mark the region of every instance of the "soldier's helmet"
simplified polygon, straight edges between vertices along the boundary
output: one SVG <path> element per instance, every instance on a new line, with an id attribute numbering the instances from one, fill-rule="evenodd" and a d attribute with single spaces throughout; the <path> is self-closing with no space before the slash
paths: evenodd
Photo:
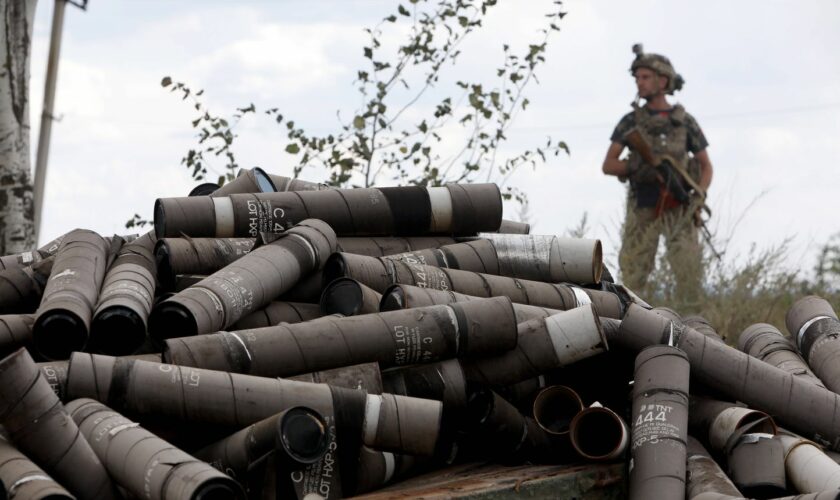
<path id="1" fill-rule="evenodd" d="M 665 92 L 670 95 L 683 88 L 684 80 L 680 74 L 676 73 L 669 59 L 663 55 L 651 53 L 644 53 L 642 44 L 634 44 L 633 51 L 636 56 L 631 65 L 630 71 L 633 76 L 638 68 L 647 68 L 655 72 L 660 75 L 668 78 L 668 85 Z"/>

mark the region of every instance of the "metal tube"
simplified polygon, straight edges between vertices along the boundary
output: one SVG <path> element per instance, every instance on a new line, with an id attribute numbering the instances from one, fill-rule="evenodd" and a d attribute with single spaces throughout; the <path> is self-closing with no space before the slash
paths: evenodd
<path id="1" fill-rule="evenodd" d="M 633 392 L 632 417 L 632 435 L 631 458 L 633 465 L 630 471 L 629 499 L 681 499 L 685 497 L 686 446 L 688 423 L 689 359 L 684 351 L 672 346 L 651 346 L 642 350 L 636 358 Z"/>
<path id="2" fill-rule="evenodd" d="M 267 304 L 289 289 L 304 276 L 321 268 L 326 257 L 335 250 L 335 234 L 329 226 L 320 220 L 311 219 L 303 221 L 276 240 L 253 251 L 193 286 L 156 305 L 149 319 L 149 334 L 157 340 L 215 332 L 228 327 L 244 316 Z"/>
<path id="3" fill-rule="evenodd" d="M 71 500 L 75 498 L 62 486 L 53 480 L 46 472 L 18 450 L 4 438 L 0 437 L 0 480 L 4 488 L 3 500 L 16 498 L 34 500 L 54 500 L 67 499 Z"/>
<path id="4" fill-rule="evenodd" d="M 82 398 L 68 403 L 67 410 L 83 436 L 91 443 L 91 447 L 114 480 L 136 497 L 154 500 L 201 500 L 211 498 L 227 498 L 244 500 L 245 496 L 239 484 L 228 476 L 216 470 L 212 466 L 189 455 L 97 401 Z"/>
<path id="5" fill-rule="evenodd" d="M 250 252 L 254 246 L 255 238 L 164 238 L 157 241 L 154 248 L 154 254 L 158 278 L 164 290 L 174 290 L 177 275 L 191 274 L 208 275 L 219 270 Z"/>
<path id="6" fill-rule="evenodd" d="M 409 454 L 432 455 L 437 442 L 441 412 L 441 402 L 386 394 L 374 395 L 326 385 L 236 374 L 108 356 L 73 353 L 68 372 L 67 393 L 69 398 L 90 397 L 129 414 L 146 414 L 173 418 L 183 422 L 204 423 L 241 428 L 293 406 L 308 406 L 327 416 L 333 412 L 333 402 L 337 411 L 355 406 L 362 408 L 363 442 L 372 448 Z"/>
<path id="7" fill-rule="evenodd" d="M 622 457 L 626 452 L 630 438 L 630 430 L 625 421 L 616 413 L 608 408 L 601 406 L 592 406 L 578 412 L 571 421 L 569 425 L 569 439 L 576 452 L 585 459 L 593 461 L 609 461 Z"/>
<path id="8" fill-rule="evenodd" d="M 687 437 L 687 469 L 686 500 L 699 500 L 704 493 L 740 498 L 741 493 L 723 471 L 699 441 L 691 436 Z"/>
<path id="9" fill-rule="evenodd" d="M 511 304 L 507 296 L 469 302 L 340 318 L 325 317 L 316 321 L 256 329 L 168 339 L 165 343 L 163 359 L 174 364 L 262 376 L 281 377 L 361 363 L 378 362 L 384 367 L 423 363 L 456 357 L 477 357 L 498 354 L 514 348 L 517 343 L 517 326 Z"/>
<path id="10" fill-rule="evenodd" d="M 601 241 L 596 239 L 570 238 L 548 235 L 518 235 L 483 233 L 479 235 L 491 242 L 497 256 L 501 275 L 548 282 L 569 282 L 581 284 L 597 283 L 601 281 L 603 269 Z"/>
<path id="11" fill-rule="evenodd" d="M 786 324 L 788 331 L 794 339 L 798 350 L 815 374 L 824 384 L 826 388 L 836 393 L 840 392 L 840 322 L 830 303 L 821 297 L 809 296 L 799 300 L 792 305 L 786 316 Z"/>
<path id="12" fill-rule="evenodd" d="M 14 314 L 35 312 L 42 298 L 44 288 L 51 272 L 55 257 L 49 257 L 30 266 L 19 268 L 12 268 L 0 271 L 0 314 Z"/>
<path id="13" fill-rule="evenodd" d="M 116 497 L 112 483 L 103 466 L 85 439 L 79 434 L 79 430 L 25 349 L 22 348 L 0 360 L 0 422 L 8 433 L 15 446 L 37 463 L 42 464 L 48 473 L 78 497 L 111 499 Z"/>
<path id="14" fill-rule="evenodd" d="M 541 390 L 537 395 L 533 404 L 533 414 L 535 422 L 551 437 L 552 445 L 565 451 L 571 449 L 570 436 L 570 425 L 575 416 L 585 407 L 578 394 L 570 387 L 559 385 L 554 385 Z"/>
<path id="15" fill-rule="evenodd" d="M 738 349 L 750 355 L 796 376 L 811 382 L 820 387 L 825 388 L 824 384 L 810 369 L 807 364 L 798 353 L 794 344 L 775 327 L 765 323 L 757 323 L 746 328 L 738 338 Z"/>
<path id="16" fill-rule="evenodd" d="M 344 253 L 334 253 L 327 261 L 323 271 L 325 282 L 341 277 L 353 278 L 383 294 L 393 284 L 406 284 L 426 288 L 457 292 L 478 297 L 507 295 L 513 302 L 562 310 L 566 310 L 594 302 L 600 316 L 621 318 L 624 308 L 618 296 L 612 293 L 561 284 L 555 284 L 431 266 L 419 263 L 370 257 Z"/>
<path id="17" fill-rule="evenodd" d="M 610 335 L 610 342 L 627 349 L 637 350 L 644 346 L 671 341 L 688 354 L 691 364 L 692 375 L 705 386 L 714 388 L 728 398 L 743 402 L 774 416 L 776 420 L 792 429 L 834 449 L 840 448 L 840 396 L 754 358 L 731 347 L 711 340 L 690 328 L 674 325 L 666 319 L 635 305 L 631 305 L 616 331 L 611 327 L 605 329 Z"/>
<path id="18" fill-rule="evenodd" d="M 712 326 L 706 318 L 698 315 L 691 315 L 693 316 L 688 316 L 682 319 L 682 323 L 686 326 L 690 327 L 702 334 L 713 340 L 724 342 L 723 338 L 720 335 Z"/>
<path id="19" fill-rule="evenodd" d="M 502 202 L 499 188 L 494 184 L 451 184 L 443 187 L 408 186 L 384 188 L 334 189 L 314 191 L 244 194 L 234 194 L 228 197 L 215 198 L 203 197 L 161 198 L 156 201 L 154 210 L 155 230 L 159 238 L 184 235 L 192 237 L 257 237 L 260 232 L 281 232 L 300 220 L 315 218 L 323 220 L 342 236 L 370 235 L 473 234 L 482 231 L 497 229 L 501 222 Z"/>
<path id="20" fill-rule="evenodd" d="M 249 426 L 221 440 L 211 444 L 195 452 L 194 456 L 235 479 L 241 484 L 247 484 L 249 469 L 259 460 L 276 449 L 278 443 L 286 445 L 289 451 L 288 456 L 299 465 L 298 469 L 321 460 L 329 448 L 329 427 L 321 414 L 311 409 L 303 407 L 293 407 Z"/>
<path id="21" fill-rule="evenodd" d="M 325 286 L 320 299 L 320 308 L 323 315 L 340 314 L 344 316 L 352 316 L 379 312 L 379 305 L 382 298 L 381 294 L 351 278 L 338 278 Z"/>
<path id="22" fill-rule="evenodd" d="M 360 389 L 369 394 L 396 393 L 392 390 L 384 390 L 383 379 L 378 363 L 373 362 L 347 366 L 328 370 L 319 371 L 287 377 L 291 380 L 306 382 L 327 384 L 350 389 Z M 396 392 L 398 394 L 411 396 L 412 394 Z"/>
<path id="23" fill-rule="evenodd" d="M 10 314 L 8 315 L 0 315 L 0 351 L 5 352 L 9 352 L 19 347 L 31 346 L 32 336 L 32 328 L 34 321 L 34 315 L 30 314 Z"/>
<path id="24" fill-rule="evenodd" d="M 824 454 L 817 445 L 811 441 L 802 438 L 784 435 L 778 437 L 784 447 L 785 467 L 790 483 L 801 493 L 814 493 L 824 491 L 840 489 L 840 465 Z"/>
<path id="25" fill-rule="evenodd" d="M 211 197 L 219 197 L 228 196 L 232 194 L 247 193 L 272 193 L 278 191 L 270 175 L 257 166 L 250 169 L 241 169 L 235 179 L 226 183 L 212 192 Z"/>
<path id="26" fill-rule="evenodd" d="M 320 305 L 295 302 L 273 301 L 267 305 L 243 317 L 230 326 L 230 330 L 242 330 L 274 326 L 284 323 L 290 324 L 303 322 L 322 317 Z"/>
<path id="27" fill-rule="evenodd" d="M 94 310 L 90 333 L 90 350 L 112 355 L 129 355 L 141 347 L 146 339 L 147 321 L 154 301 L 156 281 L 154 258 L 152 254 L 155 243 L 153 232 L 149 232 L 130 243 L 123 245 L 113 263 L 105 275 L 97 303 Z"/>
<path id="28" fill-rule="evenodd" d="M 466 439 L 463 444 L 468 450 L 480 457 L 491 456 L 506 463 L 518 463 L 524 461 L 541 462 L 561 458 L 565 455 L 565 451 L 553 441 L 547 432 L 532 419 L 524 416 L 514 407 L 500 396 L 489 389 L 476 387 L 470 390 L 468 397 L 468 408 L 466 414 Z"/>
<path id="29" fill-rule="evenodd" d="M 88 342 L 88 335 L 93 313 L 93 307 L 96 303 L 109 261 L 109 245 L 107 241 L 92 231 L 77 229 L 67 235 L 57 253 L 50 278 L 45 287 L 41 304 L 37 310 L 33 331 L 33 343 L 36 350 L 47 359 L 65 359 L 74 351 L 82 350 Z"/>
<path id="30" fill-rule="evenodd" d="M 786 485 L 783 454 L 780 444 L 772 438 L 779 431 L 774 421 L 765 413 L 731 403 L 694 396 L 690 397 L 689 428 L 691 433 L 710 445 L 710 449 L 726 459 L 731 479 L 742 493 L 761 498 L 770 498 L 784 494 Z"/>
<path id="31" fill-rule="evenodd" d="M 425 288 L 404 284 L 395 284 L 390 286 L 383 292 L 378 311 L 384 312 L 394 310 L 414 308 L 425 306 L 458 302 L 464 302 L 482 298 L 450 291 Z M 561 310 L 515 303 L 513 305 L 517 323 L 522 323 L 532 319 L 543 318 L 559 313 Z"/>
<path id="32" fill-rule="evenodd" d="M 308 181 L 300 179 L 287 177 L 273 174 L 268 174 L 278 192 L 287 191 L 315 191 L 333 188 L 325 184 Z"/>
<path id="33" fill-rule="evenodd" d="M 600 321 L 592 305 L 588 305 L 541 319 L 534 319 L 518 325 L 517 343 L 514 349 L 498 356 L 479 359 L 462 360 L 462 366 L 468 381 L 481 383 L 492 386 L 511 385 L 540 375 L 550 370 L 573 363 L 607 350 L 607 343 L 600 325 Z"/>
<path id="34" fill-rule="evenodd" d="M 529 234 L 530 230 L 530 224 L 524 222 L 514 221 L 506 219 L 503 219 L 499 228 L 496 232 L 500 234 L 521 234 L 525 235 Z"/>

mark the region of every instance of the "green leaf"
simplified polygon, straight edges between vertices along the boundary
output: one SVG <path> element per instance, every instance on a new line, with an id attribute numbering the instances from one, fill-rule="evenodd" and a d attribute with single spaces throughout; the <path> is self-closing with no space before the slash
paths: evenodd
<path id="1" fill-rule="evenodd" d="M 363 117 L 358 115 L 354 117 L 353 124 L 354 127 L 359 130 L 364 129 L 365 125 L 365 121 Z"/>
<path id="2" fill-rule="evenodd" d="M 410 16 L 410 12 L 404 7 L 401 5 L 399 5 L 398 8 L 399 15 L 400 14 L 404 16 Z"/>
<path id="3" fill-rule="evenodd" d="M 299 153 L 300 149 L 297 143 L 291 143 L 286 146 L 285 151 L 290 154 L 295 154 Z"/>
<path id="4" fill-rule="evenodd" d="M 171 77 L 167 76 L 166 76 L 162 78 L 161 82 L 161 86 L 163 87 L 167 87 L 172 84 L 172 80 Z"/>

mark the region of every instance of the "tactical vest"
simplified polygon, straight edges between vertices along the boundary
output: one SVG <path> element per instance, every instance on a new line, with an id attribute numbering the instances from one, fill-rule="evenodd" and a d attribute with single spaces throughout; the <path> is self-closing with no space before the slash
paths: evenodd
<path id="1" fill-rule="evenodd" d="M 634 104 L 634 117 L 637 128 L 647 142 L 652 148 L 654 155 L 669 155 L 686 168 L 689 174 L 695 181 L 699 181 L 700 172 L 699 165 L 693 157 L 689 157 L 687 147 L 687 129 L 685 125 L 686 112 L 682 105 L 676 104 L 670 113 L 665 114 L 657 113 L 651 114 L 649 110 Z M 631 187 L 637 199 L 638 207 L 655 206 L 658 199 L 659 182 L 649 183 L 634 182 L 631 179 Z M 638 153 L 631 149 L 628 159 L 628 169 L 634 171 L 646 165 Z"/>

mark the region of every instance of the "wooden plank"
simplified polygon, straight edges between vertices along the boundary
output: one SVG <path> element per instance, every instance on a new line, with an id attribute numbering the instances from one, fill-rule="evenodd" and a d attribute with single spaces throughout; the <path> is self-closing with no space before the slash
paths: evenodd
<path id="1" fill-rule="evenodd" d="M 504 466 L 496 464 L 471 463 L 454 466 L 413 478 L 372 493 L 354 498 L 368 500 L 379 500 L 396 498 L 445 499 L 455 498 L 465 500 L 501 500 L 519 498 L 540 498 L 606 500 L 626 498 L 626 472 L 624 463 L 538 466 Z"/>

